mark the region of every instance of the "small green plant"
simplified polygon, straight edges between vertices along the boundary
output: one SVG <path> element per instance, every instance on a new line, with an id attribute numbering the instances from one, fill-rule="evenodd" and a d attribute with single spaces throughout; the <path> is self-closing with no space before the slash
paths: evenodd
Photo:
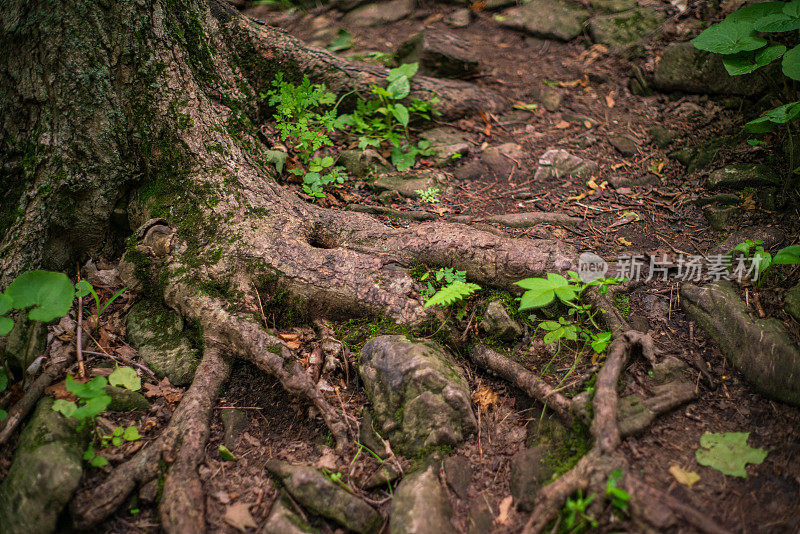
<path id="1" fill-rule="evenodd" d="M 425 190 L 415 190 L 415 193 L 417 193 L 422 201 L 428 203 L 439 203 L 440 201 L 439 195 L 441 191 L 437 188 L 429 188 Z"/>
<path id="2" fill-rule="evenodd" d="M 345 482 L 343 478 L 344 476 L 341 472 L 328 470 L 330 469 L 323 468 L 322 472 L 327 479 L 333 483 L 341 487 L 347 491 L 352 493 L 352 488 Z"/>
<path id="3" fill-rule="evenodd" d="M 386 66 L 391 66 L 394 62 L 394 56 L 388 53 L 377 51 L 359 54 L 354 54 L 347 57 L 352 60 L 380 64 Z"/>
<path id="4" fill-rule="evenodd" d="M 622 472 L 621 469 L 616 469 L 608 475 L 606 490 L 606 497 L 610 500 L 613 507 L 622 514 L 627 514 L 629 505 L 630 497 L 628 492 L 618 487 L 618 482 L 622 476 Z"/>
<path id="5" fill-rule="evenodd" d="M 95 303 L 95 309 L 94 318 L 95 324 L 98 324 L 100 315 L 118 298 L 127 290 L 127 286 L 118 291 L 102 306 L 98 295 L 92 284 L 85 280 L 81 280 L 75 284 L 76 296 L 79 297 L 83 297 L 91 294 Z"/>
<path id="6" fill-rule="evenodd" d="M 800 0 L 794 0 L 790 2 L 773 1 L 753 4 L 742 8 L 730 14 L 720 23 L 712 25 L 691 41 L 696 48 L 721 55 L 724 66 L 730 75 L 741 75 L 750 73 L 781 58 L 781 67 L 784 75 L 793 80 L 800 80 L 800 45 L 789 48 L 783 44 L 787 41 L 783 34 L 800 30 Z M 770 110 L 760 117 L 747 123 L 744 131 L 757 134 L 769 132 L 777 125 L 790 123 L 800 117 L 800 100 Z"/>
<path id="7" fill-rule="evenodd" d="M 332 52 L 337 52 L 347 50 L 352 48 L 353 44 L 352 39 L 352 35 L 346 30 L 340 28 L 337 32 L 337 36 L 330 41 L 326 47 L 326 49 Z"/>
<path id="8" fill-rule="evenodd" d="M 546 278 L 526 278 L 515 283 L 526 290 L 520 300 L 520 311 L 535 309 L 547 306 L 557 300 L 568 307 L 568 314 L 575 319 L 568 319 L 562 316 L 555 320 L 541 322 L 538 327 L 547 331 L 544 337 L 545 343 L 557 343 L 560 349 L 562 340 L 577 341 L 580 336 L 598 355 L 603 353 L 611 339 L 611 333 L 602 331 L 595 321 L 590 305 L 579 301 L 586 288 L 596 286 L 601 294 L 607 293 L 610 286 L 620 284 L 622 278 L 602 278 L 584 284 L 575 271 L 568 271 L 569 279 L 555 273 L 547 273 Z M 591 329 L 581 323 L 590 323 Z"/>
<path id="9" fill-rule="evenodd" d="M 342 186 L 347 175 L 343 166 L 334 166 L 334 159 L 330 156 L 326 156 L 322 158 L 314 156 L 309 165 L 308 173 L 299 168 L 290 169 L 289 172 L 299 176 L 303 176 L 303 191 L 311 197 L 325 198 L 326 194 L 323 188 L 328 185 L 332 184 L 336 186 Z"/>
<path id="10" fill-rule="evenodd" d="M 392 146 L 392 162 L 398 170 L 403 171 L 412 167 L 420 155 L 431 155 L 430 142 L 422 140 L 415 145 L 408 141 L 408 125 L 414 117 L 429 120 L 435 111 L 434 104 L 439 101 L 435 97 L 428 101 L 413 99 L 409 102 L 403 102 L 410 95 L 410 81 L 417 72 L 419 63 L 412 63 L 402 65 L 389 71 L 386 88 L 373 84 L 371 92 L 377 97 L 369 100 L 359 100 L 352 114 L 339 116 L 340 123 L 351 126 L 353 132 L 360 135 L 359 148 L 365 148 L 369 146 L 378 147 L 386 141 Z"/>
<path id="11" fill-rule="evenodd" d="M 596 528 L 599 523 L 592 517 L 587 514 L 587 510 L 589 506 L 596 498 L 596 494 L 591 494 L 584 498 L 580 489 L 575 496 L 567 498 L 561 512 L 561 523 L 559 527 L 559 533 L 566 534 L 575 534 L 584 532 L 590 528 Z"/>
<path id="12" fill-rule="evenodd" d="M 481 289 L 477 284 L 466 282 L 466 271 L 456 271 L 452 268 L 441 268 L 435 271 L 427 271 L 420 277 L 420 281 L 427 282 L 427 287 L 423 292 L 423 296 L 426 300 L 425 307 L 436 306 L 447 307 L 455 303 L 462 301 L 467 297 Z M 434 281 L 429 280 L 431 273 L 433 273 Z"/>
<path id="13" fill-rule="evenodd" d="M 0 393 L 6 390 L 8 382 L 8 379 L 4 369 L 0 368 Z M 0 421 L 5 420 L 8 416 L 7 412 L 0 408 Z"/>
<path id="14" fill-rule="evenodd" d="M 763 248 L 764 240 L 747 240 L 734 247 L 728 257 L 729 261 L 733 256 L 734 252 L 741 252 L 744 259 L 750 259 L 752 263 L 752 268 L 756 270 L 755 276 L 750 277 L 755 281 L 756 286 L 759 287 L 767 280 L 772 269 L 776 265 L 791 265 L 800 264 L 800 245 L 793 245 L 782 248 L 773 256 Z"/>

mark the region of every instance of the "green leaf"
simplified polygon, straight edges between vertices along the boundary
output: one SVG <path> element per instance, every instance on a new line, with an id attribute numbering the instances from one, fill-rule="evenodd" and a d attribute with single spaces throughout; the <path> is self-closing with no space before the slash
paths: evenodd
<path id="1" fill-rule="evenodd" d="M 730 75 L 741 75 L 750 73 L 768 64 L 782 56 L 786 50 L 786 47 L 781 45 L 771 46 L 759 51 L 755 55 L 751 52 L 745 52 L 738 54 L 724 56 L 722 60 L 725 67 Z"/>
<path id="2" fill-rule="evenodd" d="M 239 461 L 234 454 L 224 445 L 219 445 L 218 449 L 220 457 L 225 461 Z"/>
<path id="3" fill-rule="evenodd" d="M 123 439 L 129 442 L 139 440 L 141 437 L 136 426 L 127 427 L 122 435 Z"/>
<path id="4" fill-rule="evenodd" d="M 1 421 L 5 420 L 8 416 L 8 415 L 6 411 L 2 409 L 0 409 L 0 421 Z"/>
<path id="5" fill-rule="evenodd" d="M 715 433 L 705 432 L 700 439 L 700 447 L 696 452 L 696 458 L 699 464 L 714 468 L 727 475 L 746 478 L 745 464 L 749 463 L 754 464 L 761 464 L 768 454 L 767 450 L 750 448 L 746 443 L 750 433 Z"/>
<path id="6" fill-rule="evenodd" d="M 392 155 L 391 157 L 392 163 L 400 172 L 410 169 L 416 162 L 416 152 L 412 150 L 405 152 L 400 147 L 394 147 L 392 151 Z"/>
<path id="7" fill-rule="evenodd" d="M 103 467 L 109 465 L 109 463 L 107 459 L 102 456 L 98 455 L 97 455 L 90 461 L 90 465 L 94 467 Z"/>
<path id="8" fill-rule="evenodd" d="M 753 22 L 754 29 L 761 32 L 783 32 L 792 31 L 800 28 L 800 2 L 796 0 L 782 5 L 780 11 L 772 13 L 771 9 L 769 14 L 765 14 Z"/>
<path id="9" fill-rule="evenodd" d="M 287 153 L 282 151 L 276 150 L 263 150 L 262 155 L 267 163 L 274 165 L 277 172 L 280 175 L 283 171 L 284 167 L 287 157 Z"/>
<path id="10" fill-rule="evenodd" d="M 113 436 L 111 442 L 114 447 L 119 447 L 121 446 L 123 442 L 122 438 L 118 436 Z"/>
<path id="11" fill-rule="evenodd" d="M 754 34 L 752 25 L 743 23 L 731 22 L 727 20 L 718 24 L 712 25 L 691 41 L 697 49 L 723 54 L 736 54 L 741 52 L 757 50 L 765 45 L 767 40 Z"/>
<path id="12" fill-rule="evenodd" d="M 781 264 L 785 265 L 790 264 L 800 264 L 800 245 L 792 245 L 780 249 L 775 255 L 772 261 L 773 264 Z M 3 389 L 0 386 L 0 391 Z"/>
<path id="13" fill-rule="evenodd" d="M 118 367 L 109 375 L 108 380 L 110 385 L 123 387 L 131 391 L 138 391 L 141 387 L 141 380 L 137 375 L 136 371 L 131 367 Z"/>
<path id="14" fill-rule="evenodd" d="M 392 110 L 392 113 L 397 120 L 404 126 L 408 125 L 410 118 L 409 111 L 404 105 L 400 104 L 396 104 Z"/>
<path id="15" fill-rule="evenodd" d="M 90 444 L 85 451 L 83 455 L 83 459 L 88 461 L 89 460 L 90 460 L 96 456 L 96 452 L 94 450 L 92 445 Z"/>
<path id="16" fill-rule="evenodd" d="M 410 83 L 407 77 L 403 76 L 391 82 L 386 89 L 393 99 L 400 100 L 404 98 L 410 94 Z"/>
<path id="17" fill-rule="evenodd" d="M 554 321 L 544 321 L 538 325 L 540 326 L 540 327 L 548 331 L 552 331 L 556 330 L 561 327 L 561 323 Z"/>
<path id="18" fill-rule="evenodd" d="M 0 293 L 0 315 L 4 314 L 11 310 L 13 306 L 13 302 L 12 298 L 4 293 Z"/>
<path id="19" fill-rule="evenodd" d="M 79 280 L 75 285 L 76 294 L 74 295 L 77 297 L 84 297 L 90 294 L 96 294 L 96 293 L 93 287 L 88 281 L 84 280 Z"/>
<path id="20" fill-rule="evenodd" d="M 32 320 L 47 322 L 64 316 L 69 312 L 75 293 L 73 285 L 65 274 L 47 271 L 29 271 L 18 276 L 9 286 L 6 291 L 7 295 L 12 298 L 14 308 L 19 309 L 33 308 L 27 316 Z"/>
<path id="21" fill-rule="evenodd" d="M 446 307 L 454 303 L 463 299 L 479 290 L 481 287 L 473 283 L 466 283 L 459 280 L 456 280 L 440 289 L 425 303 L 424 307 L 427 308 L 431 306 L 439 306 Z"/>
<path id="22" fill-rule="evenodd" d="M 332 52 L 344 51 L 349 49 L 353 46 L 351 34 L 347 30 L 339 29 L 336 37 L 329 42 L 326 48 Z"/>
<path id="23" fill-rule="evenodd" d="M 111 397 L 107 396 L 100 396 L 89 399 L 86 404 L 78 408 L 73 412 L 72 417 L 80 419 L 89 419 L 94 417 L 103 412 L 111 402 Z"/>
<path id="24" fill-rule="evenodd" d="M 114 436 L 121 437 L 124 431 L 124 429 L 120 426 L 119 426 L 115 428 L 112 433 L 113 435 Z"/>
<path id="25" fill-rule="evenodd" d="M 4 391 L 6 389 L 8 382 L 8 378 L 2 368 L 0 368 L 0 392 Z"/>
<path id="26" fill-rule="evenodd" d="M 734 12 L 727 16 L 724 22 L 740 23 L 754 27 L 757 22 L 769 16 L 782 13 L 786 3 L 777 1 L 765 2 L 752 5 L 742 8 Z"/>
<path id="27" fill-rule="evenodd" d="M 789 50 L 783 55 L 782 64 L 782 72 L 788 77 L 795 80 L 800 80 L 800 45 L 798 45 Z"/>
<path id="28" fill-rule="evenodd" d="M 66 417 L 70 417 L 74 414 L 77 409 L 77 405 L 73 402 L 67 401 L 63 399 L 58 399 L 53 402 L 52 409 L 53 410 L 60 413 Z"/>
<path id="29" fill-rule="evenodd" d="M 326 156 L 320 160 L 319 164 L 324 168 L 331 167 L 334 163 L 334 158 L 330 156 Z"/>
<path id="30" fill-rule="evenodd" d="M 800 115 L 800 102 L 792 102 L 768 111 L 761 117 L 750 122 L 745 125 L 745 131 L 752 133 L 764 133 L 770 131 L 774 124 L 784 124 L 792 121 Z"/>
<path id="31" fill-rule="evenodd" d="M 390 70 L 387 79 L 388 82 L 392 82 L 402 77 L 409 79 L 413 77 L 417 73 L 419 65 L 416 61 L 415 63 L 403 64 L 396 68 Z"/>
<path id="32" fill-rule="evenodd" d="M 66 389 L 81 399 L 87 399 L 99 397 L 105 395 L 104 389 L 108 384 L 108 383 L 105 377 L 96 377 L 84 384 L 74 380 L 72 376 L 68 375 L 65 382 Z"/>
<path id="33" fill-rule="evenodd" d="M 0 319 L 0 336 L 6 335 L 6 334 L 10 333 L 14 326 L 13 320 L 7 317 L 2 316 Z"/>
<path id="34" fill-rule="evenodd" d="M 561 275 L 554 273 L 548 273 L 546 278 L 531 278 L 520 280 L 514 284 L 528 290 L 522 297 L 520 303 L 520 311 L 535 308 L 539 308 L 548 305 L 557 297 L 564 302 L 570 302 L 578 296 L 575 287 L 571 285 L 569 281 Z"/>

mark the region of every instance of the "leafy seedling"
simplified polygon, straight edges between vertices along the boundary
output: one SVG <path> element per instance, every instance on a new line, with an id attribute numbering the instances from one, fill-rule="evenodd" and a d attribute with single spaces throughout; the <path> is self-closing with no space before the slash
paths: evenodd
<path id="1" fill-rule="evenodd" d="M 218 450 L 221 459 L 225 461 L 231 461 L 235 462 L 239 459 L 224 445 L 219 445 Z"/>
<path id="2" fill-rule="evenodd" d="M 606 495 L 611 501 L 612 506 L 621 512 L 627 513 L 630 499 L 631 498 L 628 492 L 618 487 L 618 482 L 622 476 L 622 472 L 621 469 L 616 469 L 610 473 L 607 482 Z"/>
<path id="3" fill-rule="evenodd" d="M 424 306 L 426 308 L 433 306 L 438 306 L 447 307 L 466 298 L 481 289 L 478 284 L 464 282 L 460 280 L 454 280 L 453 282 L 445 286 L 440 289 L 428 299 Z"/>
<path id="4" fill-rule="evenodd" d="M 751 448 L 746 444 L 750 433 L 715 433 L 705 432 L 700 439 L 700 448 L 695 452 L 698 464 L 711 467 L 727 475 L 747 478 L 745 467 L 747 463 L 756 464 L 761 464 L 768 454 L 767 450 Z"/>
<path id="5" fill-rule="evenodd" d="M 29 319 L 38 321 L 47 322 L 64 316 L 68 313 L 75 295 L 75 289 L 66 274 L 47 271 L 29 271 L 18 276 L 7 288 L 5 294 L 11 300 L 10 304 L 6 299 L 4 304 L 0 303 L 0 308 L 11 306 L 19 310 L 32 308 L 27 315 Z"/>
<path id="6" fill-rule="evenodd" d="M 131 391 L 138 391 L 141 387 L 141 380 L 134 369 L 130 367 L 118 367 L 108 376 L 109 385 L 123 387 Z"/>
<path id="7" fill-rule="evenodd" d="M 353 44 L 352 39 L 352 35 L 346 30 L 340 28 L 337 32 L 337 36 L 330 41 L 327 46 L 326 49 L 332 52 L 337 52 L 347 50 L 352 48 Z"/>

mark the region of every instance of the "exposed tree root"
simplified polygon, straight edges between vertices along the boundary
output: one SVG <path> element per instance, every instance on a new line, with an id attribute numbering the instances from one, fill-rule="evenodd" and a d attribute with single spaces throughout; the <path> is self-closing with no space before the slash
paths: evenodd
<path id="1" fill-rule="evenodd" d="M 703 533 L 719 534 L 727 531 L 708 518 L 689 507 L 649 486 L 631 474 L 626 460 L 618 450 L 622 437 L 617 424 L 617 385 L 619 378 L 633 351 L 637 348 L 651 363 L 656 361 L 656 350 L 649 335 L 630 330 L 618 336 L 609 348 L 606 362 L 598 374 L 594 399 L 594 418 L 591 429 L 594 440 L 593 448 L 569 471 L 552 483 L 542 488 L 537 496 L 534 510 L 524 530 L 524 534 L 539 534 L 550 522 L 555 520 L 565 499 L 579 490 L 604 496 L 606 483 L 609 473 L 615 469 L 621 469 L 623 476 L 618 484 L 630 494 L 632 509 L 637 519 L 642 519 L 656 528 L 667 528 L 676 522 L 676 514 Z"/>
<path id="2" fill-rule="evenodd" d="M 116 467 L 100 485 L 77 494 L 71 502 L 70 511 L 77 528 L 85 529 L 97 524 L 112 514 L 136 487 L 158 477 L 162 461 L 173 464 L 167 475 L 161 507 L 161 515 L 164 528 L 169 532 L 200 532 L 205 530 L 202 491 L 196 471 L 197 464 L 202 460 L 209 430 L 209 421 L 214 403 L 230 372 L 230 363 L 221 353 L 220 344 L 216 336 L 206 335 L 206 348 L 192 383 L 173 414 L 167 427 L 160 436 L 143 447 L 130 459 Z M 190 528 L 197 525 L 201 528 Z"/>

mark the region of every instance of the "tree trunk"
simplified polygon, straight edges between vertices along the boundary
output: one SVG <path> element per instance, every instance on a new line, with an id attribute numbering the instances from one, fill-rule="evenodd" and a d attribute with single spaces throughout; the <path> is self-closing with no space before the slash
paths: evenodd
<path id="1" fill-rule="evenodd" d="M 341 445 L 347 438 L 346 426 L 281 342 L 258 325 L 257 291 L 263 300 L 289 294 L 291 305 L 316 315 L 383 313 L 401 323 L 420 323 L 433 315 L 422 305 L 419 286 L 408 271 L 417 262 L 466 270 L 471 280 L 504 288 L 518 278 L 569 268 L 577 255 L 572 247 L 553 241 L 506 239 L 462 225 L 432 222 L 397 230 L 361 213 L 332 211 L 304 201 L 280 186 L 265 154 L 271 143 L 258 130 L 268 113 L 259 97 L 279 71 L 296 82 L 305 74 L 341 95 L 353 91 L 368 96 L 370 85 L 385 79 L 385 68 L 348 62 L 238 14 L 219 0 L 144 0 L 120 2 L 80 0 L 10 0 L 2 11 L 0 90 L 3 105 L 0 234 L 0 288 L 22 271 L 37 267 L 71 271 L 78 260 L 124 254 L 124 263 L 143 281 L 144 287 L 187 317 L 196 320 L 216 345 L 278 377 L 287 391 L 304 396 L 315 405 Z M 119 476 L 76 498 L 72 509 L 81 526 L 96 523 L 112 511 L 136 482 L 146 482 L 153 473 L 141 470 L 162 452 L 154 445 L 139 454 L 148 461 L 128 465 Z M 415 77 L 412 95 L 423 99 L 437 94 L 445 118 L 475 110 L 498 111 L 506 105 L 495 93 L 465 83 Z M 172 504 L 163 517 L 180 517 L 181 509 Z M 180 471 L 192 471 L 197 458 L 190 456 Z M 137 237 L 130 232 L 155 218 Z M 213 368 L 207 372 L 216 379 L 226 374 Z M 167 437 L 163 454 L 177 445 Z"/>

